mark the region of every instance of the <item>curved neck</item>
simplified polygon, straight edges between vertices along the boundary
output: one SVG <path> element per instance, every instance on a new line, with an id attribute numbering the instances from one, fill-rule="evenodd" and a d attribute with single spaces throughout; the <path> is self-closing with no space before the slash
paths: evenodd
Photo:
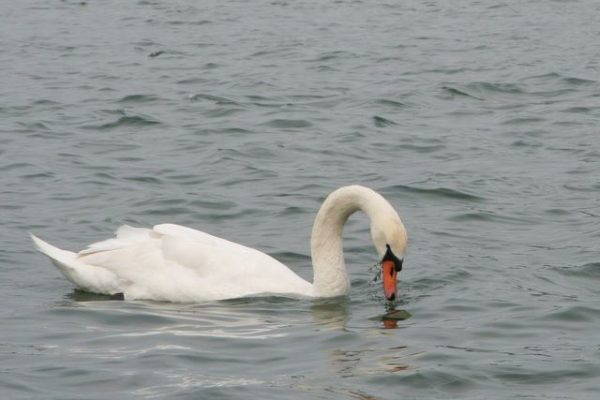
<path id="1" fill-rule="evenodd" d="M 397 216 L 396 212 L 382 196 L 370 189 L 360 186 L 347 186 L 332 192 L 326 199 L 320 208 L 314 223 L 311 236 L 311 252 L 314 276 L 313 283 L 317 295 L 329 297 L 348 294 L 350 283 L 344 261 L 342 238 L 343 227 L 350 215 L 359 210 L 363 211 L 369 216 L 372 226 L 382 223 L 384 218 L 390 215 Z"/>

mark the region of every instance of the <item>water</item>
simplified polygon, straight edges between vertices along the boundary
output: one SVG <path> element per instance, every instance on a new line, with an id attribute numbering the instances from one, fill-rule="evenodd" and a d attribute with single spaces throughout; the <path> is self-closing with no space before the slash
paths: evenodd
<path id="1" fill-rule="evenodd" d="M 600 181 L 598 176 L 600 109 L 600 3 L 593 1 L 418 1 L 388 2 L 338 1 L 170 1 L 44 1 L 3 2 L 0 18 L 0 303 L 0 386 L 6 399 L 202 398 L 393 399 L 465 398 L 596 399 L 600 388 Z M 150 226 L 164 221 L 184 224 L 267 251 L 310 280 L 309 233 L 315 213 L 327 192 L 347 183 L 364 183 L 383 193 L 401 213 L 410 237 L 397 308 L 412 315 L 406 320 L 386 321 L 366 217 L 354 216 L 345 230 L 346 256 L 354 285 L 349 298 L 319 301 L 266 298 L 183 305 L 151 302 L 120 302 L 78 292 L 30 245 L 28 230 L 72 251 L 109 236 L 118 225 Z"/>

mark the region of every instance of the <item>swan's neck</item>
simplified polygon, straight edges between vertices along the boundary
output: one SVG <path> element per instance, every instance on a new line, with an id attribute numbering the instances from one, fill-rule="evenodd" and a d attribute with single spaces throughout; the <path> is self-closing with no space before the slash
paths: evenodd
<path id="1" fill-rule="evenodd" d="M 329 297 L 347 294 L 350 288 L 350 283 L 345 265 L 342 240 L 343 227 L 350 215 L 359 210 L 365 212 L 371 220 L 371 226 L 382 224 L 387 216 L 391 215 L 399 218 L 391 206 L 382 196 L 368 188 L 357 186 L 349 186 L 340 188 L 329 195 L 320 208 L 314 223 L 311 238 L 311 251 L 314 275 L 313 284 L 317 296 Z"/>

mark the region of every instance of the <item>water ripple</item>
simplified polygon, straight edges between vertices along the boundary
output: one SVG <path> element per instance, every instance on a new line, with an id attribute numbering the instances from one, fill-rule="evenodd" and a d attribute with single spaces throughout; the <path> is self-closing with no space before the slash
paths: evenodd
<path id="1" fill-rule="evenodd" d="M 454 189 L 446 188 L 425 188 L 403 185 L 394 185 L 394 186 L 386 188 L 387 191 L 397 191 L 408 194 L 415 194 L 435 198 L 464 200 L 477 202 L 485 200 L 483 198 L 472 194 Z"/>
<path id="2" fill-rule="evenodd" d="M 123 111 L 119 111 L 116 113 L 122 115 L 116 120 L 104 123 L 94 124 L 89 124 L 82 126 L 87 129 L 102 130 L 111 130 L 116 128 L 127 127 L 141 127 L 148 126 L 157 125 L 161 124 L 161 122 L 149 116 L 138 114 L 131 114 L 127 112 Z"/>

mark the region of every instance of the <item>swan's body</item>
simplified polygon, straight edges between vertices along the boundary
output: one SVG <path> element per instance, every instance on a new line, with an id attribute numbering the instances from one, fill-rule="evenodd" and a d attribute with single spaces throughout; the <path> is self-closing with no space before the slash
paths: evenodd
<path id="1" fill-rule="evenodd" d="M 59 249 L 32 235 L 35 244 L 40 251 L 49 257 L 67 279 L 83 290 L 110 295 L 121 293 L 125 299 L 147 299 L 180 302 L 193 302 L 234 298 L 256 295 L 267 295 L 329 297 L 348 294 L 350 285 L 343 257 L 342 236 L 343 225 L 351 214 L 360 209 L 370 217 L 372 238 L 380 256 L 389 261 L 393 259 L 396 263 L 395 272 L 400 268 L 406 245 L 406 233 L 398 214 L 384 198 L 372 190 L 359 186 L 348 186 L 339 189 L 330 194 L 321 207 L 314 223 L 311 239 L 314 279 L 312 284 L 301 278 L 284 265 L 270 256 L 257 250 L 189 228 L 172 224 L 164 224 L 148 229 L 123 226 L 117 230 L 115 238 L 96 243 L 77 253 Z M 392 299 L 395 295 L 395 275 L 394 271 L 394 291 Z"/>

